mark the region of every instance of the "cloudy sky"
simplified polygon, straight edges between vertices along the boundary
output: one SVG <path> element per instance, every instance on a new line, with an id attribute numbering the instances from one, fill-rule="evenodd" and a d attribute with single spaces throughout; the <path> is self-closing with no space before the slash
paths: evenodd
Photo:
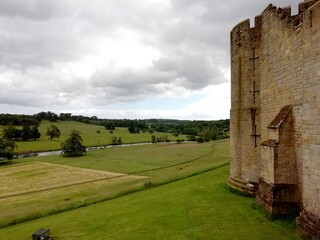
<path id="1" fill-rule="evenodd" d="M 213 119 L 229 118 L 230 92 L 229 34 L 234 25 L 247 18 L 251 19 L 265 9 L 270 2 L 279 7 L 293 5 L 293 13 L 297 11 L 297 0 L 228 0 L 222 1 L 204 0 L 44 0 L 0 0 L 0 112 L 31 114 L 43 111 L 52 111 L 56 113 L 69 112 L 75 115 L 96 116 L 103 118 L 136 118 Z"/>

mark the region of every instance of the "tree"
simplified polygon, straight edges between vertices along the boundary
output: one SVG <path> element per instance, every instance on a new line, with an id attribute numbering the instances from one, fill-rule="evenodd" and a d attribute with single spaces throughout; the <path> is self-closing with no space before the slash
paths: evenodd
<path id="1" fill-rule="evenodd" d="M 152 135 L 151 138 L 151 142 L 153 143 L 157 143 L 157 139 L 155 135 Z"/>
<path id="2" fill-rule="evenodd" d="M 21 138 L 21 130 L 18 129 L 13 126 L 8 126 L 4 128 L 3 129 L 3 138 L 9 140 L 17 140 Z"/>
<path id="3" fill-rule="evenodd" d="M 47 128 L 47 132 L 46 135 L 49 136 L 50 140 L 52 140 L 54 138 L 59 138 L 61 134 L 60 131 L 56 125 L 51 125 L 51 126 Z"/>
<path id="4" fill-rule="evenodd" d="M 37 127 L 35 126 L 34 125 L 31 129 L 31 138 L 35 140 L 38 140 L 39 139 L 41 135 Z"/>
<path id="5" fill-rule="evenodd" d="M 112 137 L 111 139 L 112 145 L 121 145 L 122 144 L 122 140 L 121 137 L 117 138 L 118 137 Z"/>
<path id="6" fill-rule="evenodd" d="M 60 120 L 65 121 L 71 121 L 72 119 L 72 114 L 70 113 L 60 113 L 59 118 Z"/>
<path id="7" fill-rule="evenodd" d="M 104 124 L 106 125 L 104 125 L 107 130 L 115 130 L 115 122 L 114 121 L 110 121 L 106 123 Z"/>
<path id="8" fill-rule="evenodd" d="M 31 127 L 28 125 L 23 125 L 23 127 L 21 131 L 21 137 L 23 141 L 26 141 L 32 138 Z"/>
<path id="9" fill-rule="evenodd" d="M 68 139 L 65 142 L 61 143 L 62 150 L 62 154 L 67 157 L 75 157 L 84 155 L 86 152 L 86 148 L 82 143 L 83 141 L 81 135 L 80 137 L 80 132 L 73 130 L 70 135 Z"/>
<path id="10" fill-rule="evenodd" d="M 0 138 L 0 161 L 4 159 L 6 159 L 10 160 L 14 157 L 15 153 L 14 150 L 16 147 L 15 142 L 11 140 L 7 139 Z"/>

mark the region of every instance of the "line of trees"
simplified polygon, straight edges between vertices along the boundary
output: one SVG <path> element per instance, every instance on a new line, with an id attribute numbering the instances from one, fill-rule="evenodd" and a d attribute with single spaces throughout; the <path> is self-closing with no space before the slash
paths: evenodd
<path id="1" fill-rule="evenodd" d="M 65 141 L 61 143 L 62 153 L 63 156 L 70 157 L 76 157 L 84 155 L 86 152 L 86 146 L 83 145 L 83 140 L 79 132 L 75 130 L 73 130 L 69 136 Z M 14 140 L 9 138 L 7 139 L 3 137 L 1 138 L 0 139 L 0 162 L 5 160 L 11 160 L 15 155 L 19 155 L 14 151 L 17 146 Z M 60 131 L 55 125 L 51 125 L 47 130 L 47 134 L 51 139 L 55 137 L 59 137 L 60 135 Z M 121 137 L 120 140 L 118 141 L 121 141 Z M 8 127 L 11 128 L 13 127 Z"/>
<path id="2" fill-rule="evenodd" d="M 2 138 L 5 139 L 15 141 L 26 141 L 33 140 L 35 141 L 40 139 L 41 135 L 37 126 L 35 126 L 23 125 L 21 129 L 17 128 L 14 126 L 8 126 L 4 128 L 3 129 L 2 134 Z M 53 140 L 53 138 L 59 138 L 61 134 L 60 131 L 57 126 L 53 125 L 51 125 L 51 126 L 47 128 L 46 136 L 48 136 L 50 140 Z"/>
<path id="3" fill-rule="evenodd" d="M 102 120 L 99 120 L 96 116 L 88 117 L 80 115 L 73 115 L 70 113 L 60 113 L 59 115 L 50 111 L 46 112 L 40 112 L 36 114 L 31 115 L 17 114 L 0 114 L 0 125 L 6 125 L 21 126 L 25 125 L 34 126 L 39 126 L 39 123 L 43 120 L 47 120 L 52 122 L 63 121 L 75 121 L 87 123 L 91 123 L 96 124 L 96 122 L 100 122 Z"/>
<path id="4" fill-rule="evenodd" d="M 36 139 L 38 135 L 34 132 L 32 136 L 28 133 L 31 131 L 36 131 L 36 128 L 42 120 L 48 120 L 52 122 L 59 121 L 76 121 L 103 126 L 108 130 L 112 131 L 119 127 L 126 127 L 130 133 L 138 133 L 147 131 L 151 133 L 160 132 L 170 133 L 177 136 L 180 134 L 185 134 L 189 136 L 189 140 L 193 140 L 197 137 L 201 137 L 203 141 L 215 140 L 229 137 L 229 119 L 206 121 L 191 121 L 185 120 L 163 119 L 100 119 L 95 116 L 89 117 L 78 115 L 73 115 L 70 113 L 63 113 L 57 114 L 49 111 L 47 112 L 42 112 L 32 115 L 22 115 L 0 114 L 0 125 L 14 126 L 30 126 L 30 130 L 26 127 L 24 134 L 19 134 L 17 130 L 14 139 L 26 140 L 31 139 Z"/>
<path id="5" fill-rule="evenodd" d="M 7 126 L 7 127 L 3 129 L 3 131 L 2 135 L 4 139 L 9 139 L 15 141 L 20 141 L 20 140 L 24 141 L 33 140 L 37 140 L 39 139 L 41 135 L 39 131 L 37 126 L 35 126 L 23 125 L 22 129 L 19 129 L 13 126 Z"/>

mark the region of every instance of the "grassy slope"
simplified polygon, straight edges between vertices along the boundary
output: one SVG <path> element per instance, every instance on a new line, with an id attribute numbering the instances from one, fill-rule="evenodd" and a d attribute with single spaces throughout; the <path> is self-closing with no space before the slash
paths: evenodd
<path id="1" fill-rule="evenodd" d="M 283 223 L 269 221 L 257 211 L 252 209 L 253 199 L 230 193 L 226 188 L 224 182 L 228 173 L 228 167 L 223 167 L 200 175 L 140 192 L 135 193 L 105 202 L 78 209 L 10 227 L 0 229 L 0 239 L 30 239 L 32 232 L 42 227 L 50 227 L 54 238 L 66 240 L 75 239 L 79 240 L 108 239 L 217 239 L 257 239 L 261 240 L 268 239 L 299 239 L 295 232 Z"/>
<path id="2" fill-rule="evenodd" d="M 185 136 L 182 135 L 178 137 L 175 137 L 170 134 L 166 133 L 159 133 L 149 134 L 151 133 L 130 134 L 126 128 L 117 128 L 111 133 L 103 127 L 95 125 L 72 121 L 60 121 L 56 122 L 42 121 L 39 127 L 39 130 L 41 134 L 41 138 L 39 141 L 17 142 L 18 147 L 17 152 L 34 151 L 42 151 L 55 150 L 60 149 L 60 145 L 68 136 L 72 130 L 76 130 L 80 131 L 85 146 L 110 145 L 111 143 L 111 137 L 121 137 L 123 143 L 151 142 L 151 135 L 162 136 L 167 135 L 172 141 L 178 138 L 185 139 Z M 56 125 L 60 130 L 61 134 L 60 138 L 56 138 L 51 141 L 47 139 L 46 134 L 47 128 L 51 125 Z M 0 133 L 5 126 L 0 126 Z M 97 133 L 98 130 L 101 133 Z"/>

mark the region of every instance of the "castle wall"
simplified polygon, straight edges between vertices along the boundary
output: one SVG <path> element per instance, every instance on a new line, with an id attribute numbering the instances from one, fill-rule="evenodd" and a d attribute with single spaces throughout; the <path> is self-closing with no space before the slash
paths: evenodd
<path id="1" fill-rule="evenodd" d="M 290 207 L 295 206 L 300 208 L 300 215 L 297 221 L 299 228 L 307 235 L 320 238 L 320 111 L 320 0 L 303 1 L 299 6 L 299 15 L 291 16 L 290 8 L 278 9 L 270 4 L 266 9 L 256 20 L 254 28 L 250 28 L 249 20 L 239 23 L 231 32 L 231 97 L 231 153 L 230 176 L 251 182 L 259 182 L 259 188 L 256 201 L 273 214 L 287 214 Z M 285 105 L 289 111 L 283 118 L 276 119 L 285 109 Z M 269 126 L 275 119 L 279 121 L 277 126 Z"/>
<path id="2" fill-rule="evenodd" d="M 265 164 L 261 164 L 260 175 L 267 183 L 274 184 L 298 184 L 301 180 L 301 157 L 296 157 L 301 146 L 301 140 L 302 128 L 295 127 L 294 125 L 301 125 L 301 105 L 303 101 L 302 93 L 303 71 L 303 33 L 302 26 L 297 26 L 293 25 L 289 10 L 285 11 L 278 11 L 274 6 L 269 6 L 262 14 L 262 23 L 261 44 L 262 48 L 261 61 L 262 68 L 261 69 L 261 88 L 260 92 L 261 102 L 261 137 L 262 141 L 273 139 L 279 141 L 279 145 L 277 151 L 277 158 L 273 164 L 273 169 L 268 168 L 264 168 Z M 285 124 L 277 130 L 269 129 L 268 126 L 285 105 L 292 105 L 292 110 L 291 121 Z M 286 129 L 288 125 L 292 125 L 290 129 Z M 261 159 L 265 158 L 262 154 Z"/>
<path id="3" fill-rule="evenodd" d="M 231 33 L 232 44 L 231 49 L 232 74 L 231 79 L 232 90 L 231 97 L 232 95 L 231 122 L 230 127 L 231 143 L 234 147 L 231 151 L 231 177 L 240 178 L 252 182 L 258 182 L 260 164 L 258 160 L 260 153 L 260 148 L 254 145 L 259 145 L 259 138 L 257 143 L 254 143 L 252 135 L 255 130 L 258 133 L 260 129 L 259 118 L 260 111 L 259 106 L 259 97 L 257 93 L 253 100 L 253 88 L 258 89 L 260 86 L 259 62 L 255 61 L 255 66 L 250 58 L 253 58 L 259 54 L 260 42 L 260 31 L 261 17 L 256 17 L 256 29 L 251 29 L 249 20 L 244 21 L 236 26 Z M 254 50 L 254 56 L 252 48 Z"/>
<path id="4" fill-rule="evenodd" d="M 320 2 L 319 2 L 305 12 L 303 18 L 304 23 L 303 32 L 304 39 L 303 52 L 303 74 L 302 95 L 303 99 L 302 112 L 302 128 L 303 130 L 301 139 L 302 141 L 301 153 L 302 167 L 302 194 L 303 210 L 311 215 L 317 216 L 318 226 L 320 229 L 320 156 L 320 39 Z"/>

